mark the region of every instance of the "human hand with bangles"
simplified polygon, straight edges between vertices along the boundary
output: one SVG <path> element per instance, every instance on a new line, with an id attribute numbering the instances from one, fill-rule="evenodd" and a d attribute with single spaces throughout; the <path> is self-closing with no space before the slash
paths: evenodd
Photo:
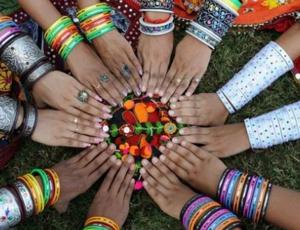
<path id="1" fill-rule="evenodd" d="M 122 84 L 126 88 L 128 93 L 133 91 L 137 97 L 141 94 L 140 87 L 141 76 L 143 72 L 142 68 L 130 44 L 116 29 L 111 19 L 111 7 L 104 3 L 99 3 L 99 0 L 79 0 L 78 5 L 81 10 L 78 11 L 77 16 L 80 22 L 80 26 L 89 41 L 94 47 L 104 63 Z"/>
<path id="2" fill-rule="evenodd" d="M 174 36 L 172 31 L 161 35 L 150 36 L 152 34 L 147 34 L 142 32 L 139 38 L 138 49 L 138 55 L 139 59 L 143 66 L 144 74 L 143 72 L 142 82 L 141 86 L 142 92 L 146 92 L 149 97 L 159 93 L 159 89 L 164 79 L 167 72 L 173 48 Z M 145 12 L 143 19 L 146 23 L 164 23 L 169 20 L 172 16 L 168 13 L 158 12 L 153 12 Z"/>

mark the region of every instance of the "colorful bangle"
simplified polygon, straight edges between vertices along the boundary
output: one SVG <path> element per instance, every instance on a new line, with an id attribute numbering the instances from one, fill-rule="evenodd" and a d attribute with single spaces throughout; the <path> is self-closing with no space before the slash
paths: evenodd
<path id="1" fill-rule="evenodd" d="M 167 22 L 159 24 L 154 24 L 148 23 L 144 21 L 143 17 L 142 16 L 139 20 L 140 24 L 140 32 L 144 34 L 154 36 L 166 34 L 174 30 L 174 18 L 172 15 Z"/>
<path id="2" fill-rule="evenodd" d="M 25 209 L 25 217 L 28 218 L 32 216 L 34 212 L 34 206 L 33 202 L 32 197 L 29 190 L 25 184 L 22 181 L 18 180 L 12 185 L 15 187 L 18 192 Z"/>
<path id="3" fill-rule="evenodd" d="M 60 197 L 61 189 L 59 177 L 55 170 L 53 169 L 45 169 L 45 171 L 51 179 L 54 187 L 53 191 L 53 195 L 51 197 L 49 202 L 49 206 L 51 206 L 55 204 L 59 199 Z"/>
<path id="4" fill-rule="evenodd" d="M 146 15 L 148 14 L 143 14 L 143 18 L 146 23 L 155 24 L 160 24 L 164 23 L 168 21 L 172 15 L 173 14 L 169 14 L 168 17 L 164 18 L 160 18 L 152 19 L 148 16 Z"/>
<path id="5" fill-rule="evenodd" d="M 111 11 L 111 10 L 110 6 L 105 3 L 99 3 L 85 8 L 81 10 L 77 13 L 77 18 L 82 22 L 89 19 L 90 18 L 96 15 L 98 15 L 104 13 L 110 13 Z"/>
<path id="6" fill-rule="evenodd" d="M 114 230 L 120 230 L 120 229 L 119 225 L 112 220 L 108 218 L 104 217 L 100 217 L 96 216 L 98 217 L 91 217 L 86 220 L 85 225 L 86 226 L 94 224 L 103 224 L 113 229 Z"/>
<path id="7" fill-rule="evenodd" d="M 73 34 L 64 44 L 59 51 L 60 54 L 64 61 L 65 60 L 67 59 L 67 58 L 76 46 L 84 40 L 84 38 L 79 34 Z"/>
<path id="8" fill-rule="evenodd" d="M 173 0 L 142 0 L 140 1 L 141 5 L 140 11 L 143 12 L 147 11 L 148 12 L 160 12 L 173 13 Z"/>
<path id="9" fill-rule="evenodd" d="M 34 176 L 39 176 L 41 180 L 43 187 L 43 188 L 44 205 L 45 207 L 48 202 L 50 198 L 50 192 L 49 179 L 47 175 L 44 170 L 38 169 L 33 169 L 31 173 Z"/>

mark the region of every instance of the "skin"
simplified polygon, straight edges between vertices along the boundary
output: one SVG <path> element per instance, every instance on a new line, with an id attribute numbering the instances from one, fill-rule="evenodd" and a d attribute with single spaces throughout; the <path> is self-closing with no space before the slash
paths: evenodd
<path id="1" fill-rule="evenodd" d="M 96 124 L 104 119 L 109 119 L 113 116 L 110 115 L 111 109 L 110 107 L 99 102 L 103 100 L 93 92 L 89 90 L 76 80 L 68 75 L 58 71 L 53 71 L 48 74 L 38 81 L 34 86 L 32 92 L 34 98 L 37 103 L 39 108 L 44 107 L 44 103 L 45 104 L 59 110 L 64 111 L 81 119 L 87 120 Z M 86 90 L 90 96 L 87 103 L 81 103 L 77 98 L 78 92 L 82 90 Z M 66 94 L 65 86 L 68 85 L 68 89 Z"/>
<path id="2" fill-rule="evenodd" d="M 133 50 L 131 46 L 127 40 L 116 30 L 115 30 L 93 40 L 93 44 L 98 54 L 101 58 L 105 64 L 125 87 L 129 92 L 133 91 L 138 97 L 141 93 L 140 88 L 139 88 L 141 80 L 140 74 L 141 75 L 143 74 L 143 70 L 139 61 L 135 55 Z M 79 0 L 78 3 L 79 8 L 82 9 L 95 4 L 101 2 L 97 0 Z M 125 63 L 128 66 L 133 76 L 128 79 L 124 78 L 122 74 L 122 68 Z"/>
<path id="3" fill-rule="evenodd" d="M 191 144 L 187 142 L 183 142 L 179 145 L 170 142 L 166 147 L 160 147 L 160 151 L 164 154 L 161 155 L 159 160 L 171 170 L 179 177 L 195 189 L 214 197 L 216 197 L 217 187 L 223 172 L 227 168 L 222 161 L 203 149 Z M 299 215 L 300 201 L 300 193 L 295 191 L 290 190 L 274 185 L 273 186 L 266 214 L 266 220 L 274 225 L 284 229 L 298 229 L 300 225 Z"/>
<path id="4" fill-rule="evenodd" d="M 113 165 L 109 171 L 96 195 L 90 208 L 88 213 L 87 218 L 97 216 L 105 217 L 113 220 L 121 227 L 125 222 L 129 212 L 129 203 L 133 193 L 135 180 L 133 179 L 134 171 L 133 157 L 128 157 L 125 163 L 122 164 L 119 160 Z"/>
<path id="5" fill-rule="evenodd" d="M 79 154 L 69 159 L 56 164 L 53 168 L 57 173 L 60 179 L 61 191 L 61 195 L 58 201 L 55 205 L 56 210 L 61 213 L 66 211 L 70 202 L 76 197 L 85 192 L 110 168 L 115 165 L 117 161 L 113 154 L 115 150 L 115 146 L 113 145 L 108 146 L 105 142 L 97 146 L 94 146 L 83 151 Z"/>
<path id="6" fill-rule="evenodd" d="M 232 156 L 244 151 L 250 148 L 250 145 L 247 132 L 244 123 L 238 123 L 236 124 L 223 125 L 221 126 L 204 128 L 200 127 L 192 127 L 184 128 L 179 131 L 180 136 L 173 138 L 174 143 L 180 143 L 181 141 L 185 141 L 196 144 L 201 144 L 202 148 L 218 157 L 223 158 Z"/>
<path id="7" fill-rule="evenodd" d="M 67 64 L 74 76 L 86 87 L 92 91 L 96 92 L 97 94 L 110 104 L 114 106 L 118 104 L 122 104 L 123 97 L 127 95 L 127 91 L 117 79 L 112 75 L 89 45 L 83 42 L 75 47 L 68 57 L 66 61 Z M 22 7 L 32 18 L 36 20 L 43 29 L 46 30 L 58 19 L 62 16 L 50 1 L 46 0 L 42 1 L 26 0 L 19 0 L 19 2 Z M 98 79 L 102 75 L 106 75 L 110 78 L 107 82 L 103 82 Z M 64 93 L 68 94 L 68 91 L 64 91 Z M 46 17 L 44 12 L 47 12 Z M 66 84 L 65 88 L 69 87 Z"/>
<path id="8" fill-rule="evenodd" d="M 172 32 L 166 34 L 157 36 L 152 36 L 141 34 L 139 38 L 138 49 L 138 55 L 139 59 L 143 66 L 144 72 L 142 79 L 142 87 L 141 85 L 142 92 L 147 92 L 147 95 L 151 97 L 155 94 L 159 94 L 159 88 L 163 81 L 166 75 L 168 68 L 173 48 L 174 36 Z M 161 19 L 168 18 L 170 14 L 166 13 L 146 12 L 145 14 L 151 19 Z"/>
<path id="9" fill-rule="evenodd" d="M 31 137 L 33 141 L 39 142 L 40 143 L 51 146 L 61 146 L 68 147 L 85 148 L 91 146 L 91 144 L 97 144 L 103 141 L 109 134 L 105 133 L 100 128 L 92 127 L 89 121 L 79 119 L 77 125 L 74 121 L 74 116 L 65 113 L 60 111 L 54 110 L 44 110 L 38 110 L 38 118 L 36 127 Z"/>
<path id="10" fill-rule="evenodd" d="M 186 35 L 176 48 L 175 56 L 173 61 L 164 81 L 159 90 L 159 95 L 162 97 L 161 102 L 166 104 L 171 98 L 171 102 L 176 102 L 183 93 L 187 96 L 191 96 L 196 89 L 200 81 L 207 69 L 210 59 L 212 51 L 208 46 L 189 35 Z"/>

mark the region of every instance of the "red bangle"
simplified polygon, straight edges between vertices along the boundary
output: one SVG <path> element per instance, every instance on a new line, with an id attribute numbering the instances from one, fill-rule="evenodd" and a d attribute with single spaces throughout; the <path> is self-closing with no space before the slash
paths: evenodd
<path id="1" fill-rule="evenodd" d="M 153 24 L 161 24 L 166 22 L 170 19 L 171 15 L 170 15 L 166 18 L 162 18 L 154 19 L 148 18 L 150 17 L 145 14 L 144 15 L 144 22 L 150 23 Z"/>
<path id="2" fill-rule="evenodd" d="M 110 14 L 108 13 L 104 13 L 97 15 L 84 21 L 80 24 L 81 28 L 82 28 L 88 25 L 89 24 L 90 24 L 101 19 L 105 17 L 110 16 Z"/>
<path id="3" fill-rule="evenodd" d="M 60 36 L 55 39 L 52 45 L 53 49 L 57 51 L 58 51 L 63 43 L 71 36 L 75 33 L 78 33 L 78 31 L 75 25 L 73 26 L 72 26 L 65 30 L 64 31 Z"/>
<path id="4" fill-rule="evenodd" d="M 85 26 L 82 27 L 83 31 L 86 32 L 90 30 L 91 29 L 92 29 L 97 26 L 105 23 L 109 21 L 110 21 L 110 15 L 108 15 L 98 20 L 85 25 Z"/>

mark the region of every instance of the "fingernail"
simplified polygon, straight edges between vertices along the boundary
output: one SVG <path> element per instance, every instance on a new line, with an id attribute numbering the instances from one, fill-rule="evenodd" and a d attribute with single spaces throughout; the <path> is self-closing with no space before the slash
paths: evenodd
<path id="1" fill-rule="evenodd" d="M 142 92 L 146 92 L 146 87 L 144 86 L 142 86 Z"/>
<path id="2" fill-rule="evenodd" d="M 100 136 L 105 137 L 103 138 L 108 138 L 110 136 L 108 134 L 104 132 L 100 132 Z"/>
<path id="3" fill-rule="evenodd" d="M 83 142 L 82 147 L 87 148 L 85 147 L 90 147 L 92 145 L 88 143 L 84 143 Z"/>
<path id="4" fill-rule="evenodd" d="M 143 181 L 143 185 L 144 187 L 148 187 L 148 182 L 147 181 Z"/>
<path id="5" fill-rule="evenodd" d="M 140 76 L 144 75 L 143 74 L 143 71 L 140 67 L 138 71 Z"/>
<path id="6" fill-rule="evenodd" d="M 175 109 L 176 108 L 176 104 L 174 103 L 173 103 L 170 105 L 171 109 Z"/>
<path id="7" fill-rule="evenodd" d="M 190 96 L 188 97 L 192 96 L 192 93 L 191 92 L 187 92 L 186 95 L 186 96 Z"/>
<path id="8" fill-rule="evenodd" d="M 130 171 L 136 170 L 135 169 L 135 165 L 133 163 L 130 167 Z"/>
<path id="9" fill-rule="evenodd" d="M 114 155 L 110 157 L 110 159 L 113 163 L 114 162 L 117 160 L 116 155 L 115 157 Z"/>
<path id="10" fill-rule="evenodd" d="M 155 94 L 159 94 L 159 90 L 157 88 L 155 91 Z"/>
<path id="11" fill-rule="evenodd" d="M 101 143 L 100 147 L 104 148 L 108 145 L 106 144 L 108 143 L 104 142 L 102 143 Z"/>
<path id="12" fill-rule="evenodd" d="M 165 147 L 164 146 L 160 146 L 159 149 L 160 151 L 164 151 L 165 149 Z"/>
<path id="13" fill-rule="evenodd" d="M 148 160 L 142 160 L 142 164 L 143 166 L 147 166 L 149 164 Z"/>
<path id="14" fill-rule="evenodd" d="M 115 150 L 116 148 L 117 147 L 113 144 L 110 144 L 109 148 L 112 150 Z"/>
<path id="15" fill-rule="evenodd" d="M 132 89 L 130 88 L 126 90 L 129 92 L 127 93 L 132 93 Z"/>
<path id="16" fill-rule="evenodd" d="M 153 97 L 153 93 L 149 93 L 147 94 L 149 97 Z"/>
<path id="17" fill-rule="evenodd" d="M 175 112 L 171 110 L 168 112 L 170 116 L 174 116 L 175 114 Z"/>
<path id="18" fill-rule="evenodd" d="M 118 160 L 116 162 L 117 167 L 118 165 L 119 167 L 122 163 L 122 161 Z"/>
<path id="19" fill-rule="evenodd" d="M 98 96 L 96 96 L 95 99 L 100 102 L 102 102 L 104 100 Z"/>
<path id="20" fill-rule="evenodd" d="M 163 155 L 159 155 L 161 156 L 159 157 L 161 161 L 165 161 L 166 159 L 167 158 Z"/>
<path id="21" fill-rule="evenodd" d="M 125 98 L 128 94 L 128 92 L 127 91 L 123 91 L 122 93 L 124 97 L 125 95 Z"/>
<path id="22" fill-rule="evenodd" d="M 95 120 L 94 118 L 95 122 L 102 122 L 102 119 L 100 118 L 95 118 Z"/>
<path id="23" fill-rule="evenodd" d="M 160 97 L 163 96 L 163 92 L 162 91 L 158 91 L 160 92 L 158 93 Z"/>
<path id="24" fill-rule="evenodd" d="M 99 143 L 104 140 L 101 138 L 96 138 L 95 137 L 94 142 L 98 144 Z"/>
<path id="25" fill-rule="evenodd" d="M 172 148 L 173 146 L 172 142 L 168 142 L 167 145 L 168 148 Z"/>
<path id="26" fill-rule="evenodd" d="M 113 107 L 116 107 L 117 105 L 118 104 L 114 102 L 112 103 Z"/>
<path id="27" fill-rule="evenodd" d="M 141 94 L 140 90 L 136 90 L 136 93 L 139 97 Z"/>
<path id="28" fill-rule="evenodd" d="M 141 168 L 140 171 L 141 174 L 145 174 L 146 172 L 147 171 L 143 168 Z"/>
<path id="29" fill-rule="evenodd" d="M 185 97 L 184 96 L 180 96 L 179 99 L 180 100 L 184 100 Z"/>
<path id="30" fill-rule="evenodd" d="M 165 104 L 167 103 L 167 100 L 164 96 L 161 100 L 162 103 Z"/>
<path id="31" fill-rule="evenodd" d="M 183 135 L 184 134 L 184 130 L 182 129 L 180 129 L 179 132 L 179 134 Z"/>
<path id="32" fill-rule="evenodd" d="M 95 125 L 96 128 L 101 128 L 102 127 L 101 124 L 97 123 Z"/>
<path id="33" fill-rule="evenodd" d="M 103 109 L 105 112 L 111 113 L 111 107 L 107 106 L 104 106 Z"/>
<path id="34" fill-rule="evenodd" d="M 174 102 L 173 103 L 177 101 L 177 98 L 173 97 L 170 99 L 170 102 Z"/>
<path id="35" fill-rule="evenodd" d="M 171 140 L 175 143 L 179 143 L 179 142 L 178 138 L 174 138 Z"/>
<path id="36" fill-rule="evenodd" d="M 186 141 L 182 141 L 181 144 L 182 146 L 186 146 L 187 144 L 187 142 Z"/>
<path id="37" fill-rule="evenodd" d="M 104 118 L 107 119 L 111 119 L 112 117 L 112 115 L 110 114 L 106 114 L 108 113 L 104 114 Z"/>
<path id="38" fill-rule="evenodd" d="M 178 123 L 182 122 L 182 118 L 176 118 L 176 120 Z"/>
<path id="39" fill-rule="evenodd" d="M 154 157 L 152 159 L 152 163 L 155 164 L 159 161 L 158 158 Z"/>

